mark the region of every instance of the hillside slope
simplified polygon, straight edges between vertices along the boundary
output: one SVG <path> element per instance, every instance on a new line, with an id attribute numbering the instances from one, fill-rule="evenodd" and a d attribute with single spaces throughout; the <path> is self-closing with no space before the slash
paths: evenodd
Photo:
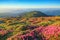
<path id="1" fill-rule="evenodd" d="M 32 12 L 26 12 L 19 15 L 22 17 L 45 17 L 49 16 L 39 11 L 30 11 Z"/>

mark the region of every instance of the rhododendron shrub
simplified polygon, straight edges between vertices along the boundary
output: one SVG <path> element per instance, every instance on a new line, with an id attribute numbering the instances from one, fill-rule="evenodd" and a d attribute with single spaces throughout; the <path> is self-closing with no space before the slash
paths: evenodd
<path id="1" fill-rule="evenodd" d="M 14 37 L 6 39 L 9 40 L 11 39 L 12 40 L 16 38 L 17 40 L 21 39 L 19 40 L 42 40 L 42 36 L 40 35 L 39 34 L 43 31 L 41 30 L 45 27 L 40 27 L 35 29 L 31 31 L 30 31 L 27 33 L 22 35 L 20 34 L 19 34 Z"/>
<path id="2" fill-rule="evenodd" d="M 7 32 L 7 31 L 3 29 L 0 29 L 0 35 L 2 36 L 8 33 Z"/>
<path id="3" fill-rule="evenodd" d="M 47 26 L 44 30 L 43 28 L 42 35 L 44 36 L 45 40 L 60 40 L 60 35 L 59 37 L 60 33 L 60 27 L 54 26 Z"/>
<path id="4" fill-rule="evenodd" d="M 21 35 L 19 34 L 17 35 L 13 38 L 11 40 L 16 38 L 18 40 L 18 39 L 23 40 L 60 40 L 60 27 L 56 26 L 48 26 L 44 27 L 40 27 L 33 30 L 28 33 Z"/>

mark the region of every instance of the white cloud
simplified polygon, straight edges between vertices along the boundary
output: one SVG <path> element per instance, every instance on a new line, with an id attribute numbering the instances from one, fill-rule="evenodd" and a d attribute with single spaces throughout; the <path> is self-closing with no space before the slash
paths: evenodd
<path id="1" fill-rule="evenodd" d="M 60 6 L 36 6 L 32 5 L 34 6 L 30 6 L 24 5 L 26 6 L 0 6 L 0 13 L 5 12 L 9 12 L 13 10 L 17 10 L 30 8 L 60 8 Z"/>
<path id="2" fill-rule="evenodd" d="M 0 9 L 4 9 L 5 8 L 9 9 L 14 8 L 19 8 L 17 9 L 22 8 L 60 8 L 60 6 L 47 6 L 43 5 L 39 6 L 30 5 L 26 5 L 22 6 L 23 5 L 20 6 L 16 5 L 18 6 L 15 6 L 11 5 L 13 6 L 8 5 L 6 6 L 0 6 Z"/>

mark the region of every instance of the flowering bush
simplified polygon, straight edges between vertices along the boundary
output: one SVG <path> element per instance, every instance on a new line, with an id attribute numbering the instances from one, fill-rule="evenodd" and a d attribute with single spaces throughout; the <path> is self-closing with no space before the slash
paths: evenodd
<path id="1" fill-rule="evenodd" d="M 32 40 L 30 39 L 35 40 L 60 40 L 60 27 L 54 26 L 49 26 L 45 27 L 40 27 L 35 29 L 31 31 L 29 31 L 31 32 L 23 35 L 18 34 L 18 35 L 14 37 L 14 39 L 17 38 L 17 40 L 19 39 L 24 40 Z"/>
<path id="2" fill-rule="evenodd" d="M 60 27 L 52 26 L 47 26 L 44 30 L 43 28 L 42 35 L 44 36 L 45 40 L 60 40 L 59 38 L 60 38 L 59 34 L 60 36 Z"/>
<path id="3" fill-rule="evenodd" d="M 0 35 L 3 36 L 8 33 L 7 32 L 7 31 L 2 29 L 0 29 Z"/>
<path id="4" fill-rule="evenodd" d="M 31 31 L 28 32 L 28 33 L 21 35 L 23 34 L 19 34 L 14 37 L 6 39 L 8 40 L 12 40 L 16 38 L 16 40 L 20 40 L 18 39 L 23 40 L 42 40 L 42 36 L 38 34 L 41 32 L 43 31 L 41 30 L 45 27 L 40 27 L 35 29 Z"/>

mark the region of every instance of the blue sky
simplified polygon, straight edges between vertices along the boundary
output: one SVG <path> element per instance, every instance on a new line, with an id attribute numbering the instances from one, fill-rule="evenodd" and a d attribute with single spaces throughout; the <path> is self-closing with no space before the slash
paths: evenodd
<path id="1" fill-rule="evenodd" d="M 0 0 L 0 8 L 60 8 L 60 0 Z"/>

